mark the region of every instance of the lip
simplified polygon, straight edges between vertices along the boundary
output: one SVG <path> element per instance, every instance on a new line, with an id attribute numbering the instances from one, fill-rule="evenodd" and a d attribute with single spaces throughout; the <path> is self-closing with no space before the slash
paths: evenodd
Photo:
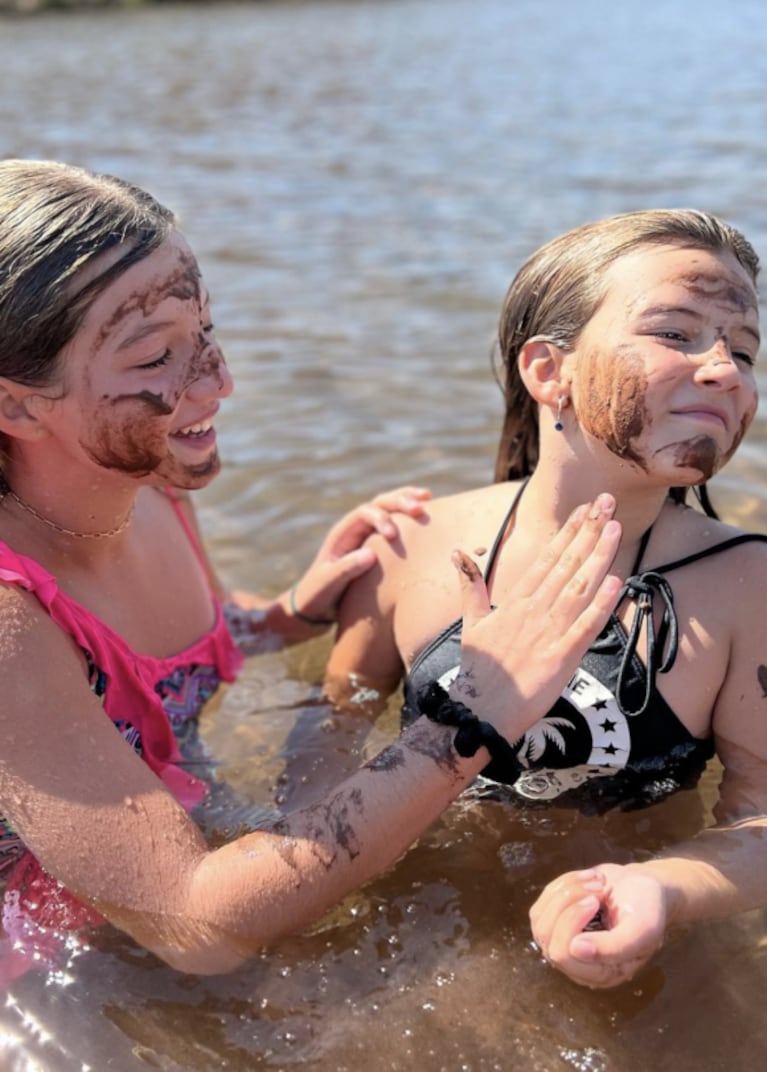
<path id="1" fill-rule="evenodd" d="M 710 424 L 714 424 L 726 430 L 729 426 L 729 415 L 722 410 L 716 407 L 708 405 L 695 405 L 673 410 L 673 416 L 679 416 Z"/>
<path id="2" fill-rule="evenodd" d="M 218 404 L 204 413 L 186 421 L 170 433 L 173 437 L 185 438 L 179 434 L 186 428 L 190 428 L 196 425 L 211 422 L 215 419 L 219 409 Z"/>

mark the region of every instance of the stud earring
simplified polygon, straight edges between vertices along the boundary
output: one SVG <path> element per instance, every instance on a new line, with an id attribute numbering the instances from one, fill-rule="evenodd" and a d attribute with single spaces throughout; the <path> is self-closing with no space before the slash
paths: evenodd
<path id="1" fill-rule="evenodd" d="M 564 426 L 561 419 L 562 411 L 567 400 L 567 396 L 560 396 L 557 403 L 557 411 L 554 426 L 555 430 L 560 432 L 564 430 Z"/>

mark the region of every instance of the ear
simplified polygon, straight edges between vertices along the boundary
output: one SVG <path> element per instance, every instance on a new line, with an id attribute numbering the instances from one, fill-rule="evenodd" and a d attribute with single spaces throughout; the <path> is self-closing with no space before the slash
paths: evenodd
<path id="1" fill-rule="evenodd" d="M 14 381 L 0 377 L 0 433 L 12 438 L 28 440 L 38 440 L 45 437 L 49 434 L 46 426 L 40 422 L 41 401 L 49 405 L 49 400 L 40 394 L 39 388 L 25 386 Z"/>
<path id="2" fill-rule="evenodd" d="M 520 376 L 530 396 L 541 405 L 554 407 L 562 396 L 570 392 L 570 380 L 564 370 L 564 361 L 566 353 L 563 349 L 544 337 L 536 336 L 524 343 L 519 353 L 518 362 Z"/>

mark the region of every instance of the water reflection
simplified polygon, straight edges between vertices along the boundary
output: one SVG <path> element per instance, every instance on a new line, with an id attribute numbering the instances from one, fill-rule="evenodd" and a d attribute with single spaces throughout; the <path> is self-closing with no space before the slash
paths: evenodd
<path id="1" fill-rule="evenodd" d="M 211 549 L 227 581 L 274 592 L 292 580 L 330 521 L 368 492 L 408 479 L 451 492 L 490 480 L 501 408 L 487 355 L 501 299 L 514 268 L 544 240 L 590 218 L 639 207 L 691 204 L 719 212 L 767 252 L 767 229 L 758 180 L 767 163 L 762 116 L 767 14 L 761 0 L 742 0 L 737 16 L 708 0 L 661 6 L 584 1 L 402 0 L 397 2 L 222 5 L 5 21 L 0 40 L 0 134 L 4 155 L 58 157 L 132 177 L 178 209 L 212 291 L 215 318 L 238 382 L 220 438 L 227 468 L 200 500 Z M 763 913 L 679 934 L 634 984 L 593 994 L 554 974 L 531 943 L 526 908 L 549 877 L 596 858 L 627 859 L 638 841 L 647 853 L 696 829 L 711 805 L 717 774 L 711 771 L 700 794 L 684 794 L 649 812 L 590 820 L 554 811 L 525 819 L 492 802 L 461 801 L 391 872 L 352 897 L 310 931 L 225 979 L 181 977 L 107 928 L 56 977 L 30 974 L 17 982 L 2 1015 L 5 1055 L 18 1069 L 288 1069 L 301 1064 L 321 1072 L 405 1070 L 417 1064 L 429 1071 L 620 1072 L 695 1066 L 705 1072 L 760 1063 L 767 1035 L 755 998 L 765 986 Z M 242 679 L 207 713 L 204 730 L 221 784 L 201 818 L 212 838 L 264 822 L 275 809 L 317 790 L 397 731 L 393 706 L 363 746 L 342 728 L 306 730 L 324 654 L 322 643 L 252 661 Z M 766 531 L 764 423 L 761 417 L 712 493 L 727 518 Z"/>

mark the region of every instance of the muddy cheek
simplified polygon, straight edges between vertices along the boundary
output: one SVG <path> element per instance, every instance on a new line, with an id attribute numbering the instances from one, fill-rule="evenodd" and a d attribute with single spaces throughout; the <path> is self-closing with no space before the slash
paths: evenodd
<path id="1" fill-rule="evenodd" d="M 165 428 L 153 428 L 152 416 L 158 421 L 157 407 L 145 400 L 142 414 L 133 405 L 129 412 L 119 412 L 128 408 L 119 404 L 121 400 L 110 400 L 107 408 L 102 407 L 97 416 L 87 442 L 81 440 L 81 445 L 92 460 L 101 467 L 126 473 L 135 476 L 145 476 L 156 471 L 165 458 Z"/>
<path id="2" fill-rule="evenodd" d="M 755 402 L 753 408 L 745 415 L 729 449 L 725 453 L 722 459 L 719 468 L 723 467 L 731 458 L 734 455 L 743 439 L 756 413 L 757 403 Z"/>
<path id="3" fill-rule="evenodd" d="M 641 359 L 629 350 L 618 348 L 613 354 L 593 353 L 584 363 L 584 387 L 579 394 L 578 418 L 583 428 L 606 445 L 611 452 L 634 463 L 644 470 L 647 470 L 647 461 L 635 444 L 649 423 L 645 402 L 647 382 Z"/>

